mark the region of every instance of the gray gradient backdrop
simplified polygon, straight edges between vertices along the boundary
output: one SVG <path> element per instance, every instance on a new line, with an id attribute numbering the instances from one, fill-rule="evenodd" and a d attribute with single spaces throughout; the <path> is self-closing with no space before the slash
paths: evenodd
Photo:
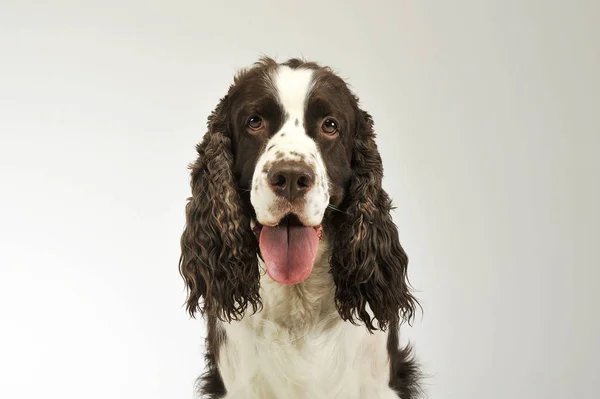
<path id="1" fill-rule="evenodd" d="M 185 293 L 177 269 L 185 199 L 189 195 L 187 164 L 195 158 L 194 146 L 204 133 L 206 117 L 230 84 L 235 70 L 250 63 L 262 53 L 282 59 L 301 55 L 331 65 L 349 80 L 375 119 L 386 172 L 385 184 L 398 206 L 394 216 L 411 259 L 410 276 L 426 311 L 404 335 L 414 343 L 430 378 L 425 381 L 431 399 L 598 399 L 600 332 L 599 257 L 600 3 L 596 1 L 515 0 L 395 1 L 276 1 L 14 1 L 0 5 L 0 397 L 6 399 L 192 398 L 192 383 L 202 370 L 203 323 L 189 320 L 182 307 Z"/>

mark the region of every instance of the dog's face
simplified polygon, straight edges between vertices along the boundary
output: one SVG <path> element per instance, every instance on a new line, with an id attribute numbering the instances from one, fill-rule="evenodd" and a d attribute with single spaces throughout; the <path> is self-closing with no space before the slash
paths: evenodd
<path id="1" fill-rule="evenodd" d="M 250 72 L 239 80 L 237 90 L 230 100 L 235 120 L 232 130 L 236 157 L 234 172 L 240 188 L 250 190 L 252 203 L 258 223 L 268 226 L 277 225 L 282 218 L 290 212 L 295 214 L 305 226 L 316 226 L 320 224 L 330 201 L 335 205 L 340 205 L 352 171 L 350 164 L 351 160 L 352 135 L 356 123 L 355 112 L 348 100 L 351 95 L 341 79 L 329 72 L 282 65 Z"/>
<path id="2" fill-rule="evenodd" d="M 406 286 L 406 256 L 400 245 L 390 214 L 390 201 L 381 185 L 383 169 L 374 139 L 371 116 L 359 108 L 357 99 L 342 80 L 329 69 L 316 64 L 293 60 L 280 64 L 266 58 L 253 67 L 240 73 L 209 119 L 209 131 L 198 148 L 199 156 L 192 168 L 192 196 L 187 208 L 187 226 L 182 238 L 181 271 L 189 288 L 188 309 L 193 313 L 199 309 L 225 319 L 242 317 L 248 304 L 256 310 L 260 304 L 257 255 L 263 257 L 268 276 L 282 284 L 299 284 L 310 275 L 322 234 L 328 234 L 333 244 L 331 248 L 331 270 L 336 287 L 336 304 L 343 319 L 360 319 L 372 330 L 374 317 L 381 328 L 398 319 L 398 311 L 411 317 L 415 303 Z M 374 314 L 368 315 L 367 305 Z M 197 303 L 203 297 L 204 305 Z"/>
<path id="3" fill-rule="evenodd" d="M 230 130 L 234 155 L 233 173 L 242 198 L 250 212 L 252 227 L 257 236 L 268 274 L 275 280 L 283 284 L 296 284 L 307 278 L 311 271 L 319 240 L 323 232 L 324 217 L 329 206 L 334 209 L 342 202 L 352 173 L 351 162 L 352 139 L 357 122 L 351 94 L 342 80 L 331 72 L 312 65 L 296 67 L 294 63 L 282 65 L 270 64 L 251 70 L 240 77 L 229 94 Z"/>

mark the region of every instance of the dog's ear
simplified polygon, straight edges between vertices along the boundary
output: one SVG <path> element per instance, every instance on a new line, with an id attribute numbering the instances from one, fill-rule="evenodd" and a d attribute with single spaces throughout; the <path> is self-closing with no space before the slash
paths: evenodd
<path id="1" fill-rule="evenodd" d="M 208 119 L 208 131 L 197 148 L 198 158 L 191 167 L 191 194 L 186 207 L 186 226 L 181 238 L 181 254 L 179 264 L 180 273 L 185 281 L 188 290 L 187 309 L 192 318 L 198 310 L 202 314 L 215 316 L 224 321 L 240 320 L 249 305 L 255 312 L 260 305 L 259 290 L 259 270 L 257 262 L 257 245 L 255 237 L 251 230 L 249 217 L 244 213 L 232 170 L 233 158 L 228 106 L 229 97 L 225 95 Z"/>
<path id="2" fill-rule="evenodd" d="M 375 135 L 371 116 L 356 106 L 357 125 L 353 143 L 351 166 L 353 173 L 342 207 L 344 213 L 335 213 L 335 222 L 336 228 L 332 251 L 331 266 L 336 289 L 335 297 L 336 305 L 342 319 L 358 324 L 361 320 L 370 332 L 379 328 L 384 331 L 391 323 L 394 329 L 402 318 L 410 322 L 414 315 L 418 302 L 410 292 L 407 274 L 408 258 L 400 243 L 397 228 L 391 217 L 391 200 L 382 187 L 383 170 L 382 161 L 375 142 Z"/>

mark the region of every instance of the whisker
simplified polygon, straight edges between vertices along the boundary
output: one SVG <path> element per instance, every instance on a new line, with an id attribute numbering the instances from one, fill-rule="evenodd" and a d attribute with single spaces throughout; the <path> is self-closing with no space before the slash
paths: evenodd
<path id="1" fill-rule="evenodd" d="M 344 214 L 348 214 L 349 213 L 338 208 L 331 204 L 330 204 L 326 207 L 331 209 L 333 210 Z"/>

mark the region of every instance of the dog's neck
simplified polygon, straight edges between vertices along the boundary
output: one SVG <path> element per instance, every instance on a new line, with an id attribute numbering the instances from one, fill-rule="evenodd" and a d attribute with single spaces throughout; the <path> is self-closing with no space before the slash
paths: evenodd
<path id="1" fill-rule="evenodd" d="M 319 244 L 318 253 L 310 276 L 301 283 L 293 285 L 282 285 L 272 280 L 267 274 L 263 262 L 259 261 L 261 269 L 261 288 L 260 293 L 264 307 L 261 312 L 253 316 L 253 319 L 259 319 L 263 322 L 275 323 L 285 328 L 297 330 L 304 330 L 308 328 L 320 328 L 327 329 L 332 324 L 340 321 L 334 302 L 335 288 L 329 265 L 330 246 L 325 236 Z"/>

